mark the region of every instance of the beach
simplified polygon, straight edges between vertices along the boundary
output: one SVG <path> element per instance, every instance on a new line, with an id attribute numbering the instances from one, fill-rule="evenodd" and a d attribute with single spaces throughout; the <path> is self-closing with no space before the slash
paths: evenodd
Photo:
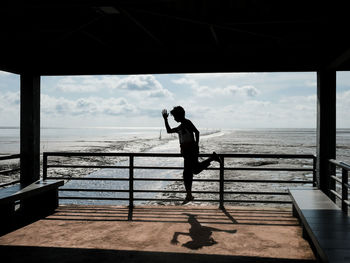
<path id="1" fill-rule="evenodd" d="M 316 134 L 314 129 L 274 129 L 216 130 L 212 129 L 201 131 L 200 148 L 200 153 L 211 153 L 215 151 L 220 154 L 229 153 L 287 154 L 316 154 Z M 63 138 L 55 137 L 53 130 L 49 136 L 43 137 L 42 146 L 42 151 L 110 152 L 142 152 L 165 153 L 179 153 L 179 145 L 177 137 L 169 135 L 157 129 L 144 130 L 140 129 L 118 130 L 113 132 L 99 129 L 100 136 L 85 135 L 79 138 L 67 135 Z M 48 170 L 48 176 L 60 176 L 67 179 L 64 188 L 99 189 L 128 189 L 128 182 L 92 181 L 83 181 L 69 180 L 69 177 L 107 177 L 128 178 L 128 169 L 58 168 Z M 224 167 L 232 167 L 297 168 L 312 168 L 312 160 L 296 159 L 226 158 Z M 308 171 L 301 172 L 269 171 L 225 171 L 225 179 L 283 180 L 312 180 L 312 172 Z M 128 157 L 86 157 L 66 158 L 50 157 L 50 164 L 108 165 L 128 165 Z M 269 191 L 285 192 L 292 184 L 242 183 L 225 183 L 225 191 Z M 340 130 L 337 134 L 337 155 L 339 160 L 350 163 L 350 130 Z M 146 177 L 182 179 L 182 170 L 162 170 L 136 169 L 134 173 L 135 178 Z M 183 182 L 152 182 L 136 181 L 134 189 L 165 190 L 184 190 Z M 180 167 L 184 164 L 182 158 L 135 158 L 135 165 L 161 166 L 159 167 L 172 166 Z M 180 201 L 171 202 L 155 201 L 149 202 L 145 201 L 139 202 L 143 204 L 178 205 L 182 203 L 185 193 L 167 193 L 157 194 L 135 193 L 135 197 L 147 198 L 176 199 Z M 237 200 L 257 200 L 284 201 L 288 200 L 288 196 L 258 195 L 237 194 L 224 196 L 227 198 Z M 84 192 L 72 192 L 62 191 L 59 196 L 82 196 L 115 197 L 119 198 L 128 197 L 128 193 Z M 193 191 L 216 191 L 220 188 L 217 182 L 193 182 Z M 88 204 L 127 204 L 127 202 L 119 201 L 78 200 L 64 199 L 61 203 Z M 219 170 L 206 170 L 193 178 L 202 179 L 219 179 Z M 217 199 L 217 195 L 195 194 L 195 199 Z M 2 183 L 17 178 L 18 174 L 11 176 L 1 176 Z M 209 205 L 195 200 L 191 204 L 202 205 Z M 217 163 L 213 162 L 211 167 L 218 167 Z M 248 206 L 255 203 L 243 203 Z"/>

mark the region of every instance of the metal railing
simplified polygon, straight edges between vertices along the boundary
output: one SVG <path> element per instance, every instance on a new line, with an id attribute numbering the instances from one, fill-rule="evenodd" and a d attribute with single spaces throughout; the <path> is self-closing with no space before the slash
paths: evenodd
<path id="1" fill-rule="evenodd" d="M 4 170 L 0 170 L 0 175 L 3 176 L 7 176 L 12 173 L 20 170 L 19 166 L 18 168 L 8 169 Z M 20 154 L 16 154 L 12 155 L 0 156 L 0 161 L 8 160 L 13 159 L 20 159 Z M 3 187 L 18 183 L 20 182 L 20 180 L 16 180 L 8 183 L 0 184 L 0 187 Z"/>
<path id="2" fill-rule="evenodd" d="M 348 212 L 348 208 L 350 204 L 348 196 L 348 191 L 350 187 L 348 183 L 348 174 L 350 170 L 350 165 L 347 164 L 333 159 L 329 160 L 331 174 L 330 178 L 333 180 L 331 184 L 331 187 L 330 192 L 333 196 L 332 201 L 333 199 L 334 202 L 337 197 L 341 202 L 341 206 L 343 211 L 346 213 Z M 337 184 L 341 185 L 342 192 L 343 193 L 339 194 L 336 189 Z M 341 178 L 340 178 L 336 176 L 336 169 L 341 169 Z"/>
<path id="3" fill-rule="evenodd" d="M 60 191 L 107 192 L 116 192 L 129 193 L 129 196 L 124 198 L 112 197 L 101 197 L 71 196 L 59 197 L 62 199 L 80 199 L 111 200 L 128 201 L 130 207 L 133 207 L 135 201 L 164 201 L 166 202 L 179 201 L 179 199 L 140 198 L 134 196 L 135 193 L 185 193 L 185 191 L 135 189 L 134 186 L 135 181 L 181 181 L 184 179 L 160 178 L 142 178 L 134 176 L 134 170 L 139 169 L 149 169 L 182 170 L 184 167 L 165 166 L 167 167 L 153 166 L 139 166 L 134 164 L 135 158 L 139 158 L 152 157 L 157 158 L 164 157 L 168 158 L 181 157 L 181 154 L 153 153 L 94 153 L 60 152 L 43 152 L 43 179 L 55 179 L 82 180 L 97 180 L 120 181 L 129 182 L 128 189 L 119 190 L 111 189 L 89 189 L 73 188 L 65 189 L 61 188 Z M 219 154 L 222 160 L 219 168 L 207 168 L 207 170 L 215 170 L 219 171 L 219 179 L 194 179 L 193 182 L 215 182 L 219 184 L 219 191 L 193 191 L 193 193 L 202 194 L 214 194 L 220 198 L 214 199 L 195 199 L 199 202 L 218 202 L 221 208 L 226 203 L 230 202 L 241 203 L 291 203 L 291 201 L 267 200 L 241 200 L 224 198 L 225 196 L 234 194 L 255 195 L 288 195 L 287 191 L 282 192 L 256 191 L 230 191 L 225 188 L 226 184 L 231 183 L 256 183 L 279 184 L 311 184 L 315 186 L 316 172 L 316 158 L 314 155 L 300 154 Z M 266 158 L 273 159 L 310 159 L 312 164 L 310 168 L 272 167 L 225 167 L 225 161 L 229 158 L 257 158 L 262 159 Z M 297 172 L 305 171 L 312 172 L 313 176 L 313 180 L 268 180 L 263 179 L 259 180 L 251 179 L 225 179 L 225 171 L 267 171 L 274 172 L 278 171 Z M 80 177 L 66 177 L 48 176 L 48 169 L 53 169 L 65 168 L 92 168 L 115 169 L 128 169 L 129 173 L 128 178 Z M 49 164 L 49 157 L 128 157 L 128 165 L 89 165 L 55 164 Z M 209 157 L 211 154 L 200 154 L 199 157 Z"/>

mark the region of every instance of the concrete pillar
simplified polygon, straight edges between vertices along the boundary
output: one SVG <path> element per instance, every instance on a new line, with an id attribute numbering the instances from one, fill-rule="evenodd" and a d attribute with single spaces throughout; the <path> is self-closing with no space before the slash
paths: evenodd
<path id="1" fill-rule="evenodd" d="M 25 186 L 39 179 L 40 177 L 40 76 L 31 74 L 22 74 L 20 78 L 20 104 L 21 102 L 20 111 L 20 152 L 21 156 L 20 169 L 21 172 L 20 179 L 21 184 Z"/>
<path id="2" fill-rule="evenodd" d="M 332 186 L 332 183 L 330 179 L 328 159 L 336 159 L 336 70 L 321 70 L 317 72 L 317 179 L 318 187 L 329 196 L 329 190 Z"/>

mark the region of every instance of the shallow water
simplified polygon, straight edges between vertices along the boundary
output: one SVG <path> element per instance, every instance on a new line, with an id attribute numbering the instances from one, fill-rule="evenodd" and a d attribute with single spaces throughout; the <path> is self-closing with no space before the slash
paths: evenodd
<path id="1" fill-rule="evenodd" d="M 127 129 L 102 129 L 94 133 L 93 130 L 80 134 L 74 130 L 73 135 L 68 129 L 55 138 L 54 131 L 50 131 L 51 135 L 43 136 L 43 142 L 42 150 L 50 150 L 113 152 L 142 152 L 179 153 L 179 147 L 177 138 L 162 134 L 162 140 L 159 140 L 159 129 L 150 129 L 143 131 L 139 129 L 131 131 Z M 270 129 L 238 130 L 225 130 L 209 135 L 201 136 L 200 149 L 201 153 L 210 153 L 214 151 L 221 153 L 258 153 L 281 154 L 316 154 L 316 133 L 314 129 Z M 312 180 L 312 172 L 292 172 L 276 171 L 272 172 L 252 171 L 225 171 L 225 179 Z M 311 160 L 246 158 L 231 158 L 225 160 L 225 167 L 251 166 L 256 167 L 312 167 Z M 129 178 L 129 169 L 52 169 L 50 175 L 114 178 Z M 126 181 L 79 181 L 69 180 L 63 188 L 96 189 L 110 189 L 127 190 L 130 184 Z M 225 191 L 273 191 L 284 192 L 293 185 L 285 184 L 248 183 L 225 183 Z M 337 131 L 337 159 L 345 162 L 350 163 L 350 129 L 343 129 Z M 134 190 L 184 190 L 182 182 L 135 181 Z M 170 166 L 182 167 L 183 163 L 182 158 L 162 158 L 144 157 L 135 159 L 135 166 L 157 166 L 161 167 Z M 182 170 L 165 170 L 135 169 L 134 178 L 182 178 Z M 81 164 L 116 165 L 125 166 L 129 165 L 128 158 L 118 158 L 97 160 L 93 158 L 87 158 L 79 160 L 70 160 Z M 91 196 L 100 197 L 127 198 L 129 193 L 103 192 L 65 192 L 60 192 L 60 196 Z M 225 195 L 225 198 L 237 200 L 288 200 L 288 196 L 258 195 L 235 194 L 237 195 Z M 180 204 L 185 194 L 181 193 L 166 193 L 162 194 L 150 193 L 135 193 L 135 198 L 165 198 L 178 199 L 179 201 L 170 204 Z M 129 204 L 124 201 L 106 200 L 102 201 L 94 200 L 73 200 L 69 199 L 59 201 L 63 203 L 94 204 Z M 218 191 L 219 187 L 218 183 L 193 182 L 193 191 Z M 2 152 L 17 137 L 9 130 L 1 130 L 0 142 L 7 142 L 6 139 L 13 138 L 6 143 L 0 143 Z M 219 171 L 205 170 L 194 178 L 219 179 Z M 195 194 L 196 199 L 217 199 L 218 195 L 200 194 Z M 67 160 L 55 160 L 59 163 L 67 163 Z M 150 203 L 164 204 L 164 202 L 152 202 Z M 217 163 L 213 163 L 213 167 L 218 167 Z"/>
<path id="2" fill-rule="evenodd" d="M 315 131 L 310 129 L 288 130 L 235 130 L 223 131 L 214 135 L 202 136 L 200 142 L 200 151 L 204 153 L 215 151 L 219 153 L 262 153 L 285 154 L 315 154 L 316 150 L 315 145 L 316 138 Z M 225 179 L 283 180 L 312 180 L 312 172 L 294 172 L 276 171 L 272 172 L 252 171 L 225 171 Z M 286 167 L 312 168 L 312 160 L 246 158 L 242 159 L 231 158 L 224 161 L 226 167 L 249 166 L 270 167 L 275 168 Z M 238 183 L 225 183 L 225 191 L 251 191 L 284 192 L 290 187 L 301 185 L 296 184 Z M 185 190 L 181 182 L 139 182 L 135 182 L 134 189 L 169 190 Z M 182 158 L 140 158 L 135 161 L 135 165 L 169 166 L 183 166 Z M 182 178 L 182 170 L 135 170 L 135 177 Z M 288 201 L 288 196 L 258 195 L 235 194 L 237 195 L 225 195 L 225 198 L 237 200 L 253 200 Z M 147 151 L 168 153 L 179 152 L 177 140 L 173 140 L 155 147 Z M 177 199 L 180 201 L 171 203 L 180 204 L 184 197 L 184 193 L 145 194 L 137 193 L 134 197 L 166 198 Z M 128 170 L 101 170 L 88 176 L 111 176 L 128 178 Z M 193 182 L 193 191 L 219 191 L 218 183 Z M 109 187 L 113 189 L 128 189 L 128 183 L 117 183 L 101 182 L 101 184 L 93 184 L 95 188 Z M 211 179 L 219 179 L 219 171 L 212 171 L 206 170 L 194 178 Z M 338 152 L 345 153 L 342 157 L 346 160 L 347 154 L 346 148 L 349 144 L 349 133 L 345 133 L 345 138 L 342 137 L 342 145 L 346 146 Z M 128 193 L 97 193 L 98 196 L 115 197 L 128 197 Z M 81 203 L 121 204 L 128 204 L 126 202 L 110 201 L 85 201 Z M 200 194 L 195 194 L 196 199 L 217 199 L 218 195 Z M 85 188 L 81 181 L 75 186 Z M 161 201 L 154 201 L 150 203 L 165 204 Z M 127 161 L 119 165 L 128 165 Z M 212 167 L 219 167 L 214 162 Z"/>

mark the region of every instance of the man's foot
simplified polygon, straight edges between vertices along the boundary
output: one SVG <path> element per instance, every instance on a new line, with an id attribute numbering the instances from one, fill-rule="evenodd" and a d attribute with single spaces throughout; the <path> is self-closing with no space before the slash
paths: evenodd
<path id="1" fill-rule="evenodd" d="M 194 200 L 194 197 L 193 196 L 189 197 L 187 195 L 185 199 L 182 204 L 183 205 L 189 203 L 189 202 Z"/>
<path id="2" fill-rule="evenodd" d="M 222 163 L 222 159 L 215 153 L 217 152 L 213 152 L 212 156 L 213 160 L 219 162 L 221 165 Z"/>

